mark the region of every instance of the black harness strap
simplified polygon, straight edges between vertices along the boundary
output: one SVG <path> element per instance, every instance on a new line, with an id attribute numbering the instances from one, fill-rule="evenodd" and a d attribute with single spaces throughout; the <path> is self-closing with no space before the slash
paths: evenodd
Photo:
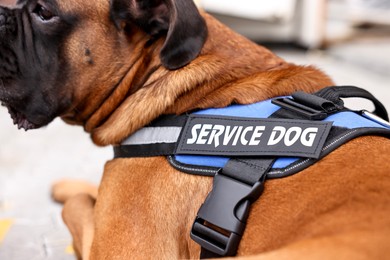
<path id="1" fill-rule="evenodd" d="M 236 254 L 238 246 L 244 232 L 251 204 L 258 199 L 264 189 L 264 185 L 266 174 L 272 166 L 274 159 L 240 159 L 236 158 L 229 160 L 225 167 L 214 177 L 213 188 L 199 211 L 191 232 L 191 238 L 198 243 L 202 245 L 201 252 L 201 258 L 213 258 L 223 256 L 232 256 Z"/>
<path id="2" fill-rule="evenodd" d="M 117 158 L 141 157 L 166 156 L 168 154 L 174 154 L 174 153 L 176 149 L 176 143 L 162 143 L 158 145 L 160 146 L 156 146 L 153 144 L 147 145 L 141 145 L 137 146 L 137 150 L 133 148 L 135 147 L 123 145 L 119 146 L 116 146 L 113 148 L 114 152 L 114 157 Z"/>
<path id="3" fill-rule="evenodd" d="M 333 87 L 328 87 L 321 90 L 315 93 L 315 95 L 319 96 L 325 99 L 332 101 L 333 103 L 343 105 L 341 98 L 363 98 L 372 101 L 375 107 L 375 111 L 373 113 L 377 115 L 388 122 L 389 120 L 388 114 L 384 105 L 369 92 L 361 88 L 353 86 L 331 86 Z"/>
<path id="4" fill-rule="evenodd" d="M 374 103 L 375 109 L 374 114 L 389 122 L 389 118 L 386 109 L 382 103 L 366 90 L 353 86 L 331 86 L 323 89 L 313 94 L 309 94 L 301 91 L 296 92 L 292 94 L 293 99 L 287 98 L 280 98 L 273 100 L 273 103 L 278 105 L 285 109 L 276 112 L 280 115 L 278 116 L 274 116 L 283 118 L 287 115 L 287 118 L 304 118 L 312 120 L 321 120 L 334 113 L 345 110 L 343 100 L 340 98 L 363 98 L 369 100 Z"/>
<path id="5" fill-rule="evenodd" d="M 275 159 L 259 159 L 261 158 L 253 159 L 243 159 L 235 158 L 228 161 L 227 165 L 223 169 L 223 174 L 227 176 L 240 181 L 249 185 L 254 185 L 263 179 L 265 173 L 269 171 Z"/>

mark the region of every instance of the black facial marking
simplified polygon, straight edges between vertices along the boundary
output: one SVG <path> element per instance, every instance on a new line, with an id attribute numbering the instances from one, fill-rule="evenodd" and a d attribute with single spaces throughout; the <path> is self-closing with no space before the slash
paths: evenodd
<path id="1" fill-rule="evenodd" d="M 11 41 L 13 37 L 11 36 L 9 39 L 5 38 L 6 36 L 15 34 L 17 29 L 15 17 L 12 14 L 12 12 L 5 8 L 0 7 L 0 39 L 4 39 L 3 41 L 7 42 Z M 2 45 L 2 41 L 0 41 L 0 45 Z"/>
<path id="2" fill-rule="evenodd" d="M 60 14 L 55 1 L 45 1 L 43 6 L 34 1 L 20 0 L 18 6 L 12 9 L 0 7 L 0 102 L 7 107 L 14 122 L 19 128 L 30 129 L 37 128 L 47 124 L 66 110 L 70 104 L 70 97 L 66 97 L 66 91 L 62 88 L 68 77 L 68 64 L 64 58 L 63 47 L 65 39 L 78 21 L 73 14 Z"/>
<path id="3" fill-rule="evenodd" d="M 17 59 L 15 54 L 11 48 L 4 46 L 1 48 L 0 57 L 0 72 L 1 78 L 5 80 L 15 78 L 19 73 Z"/>

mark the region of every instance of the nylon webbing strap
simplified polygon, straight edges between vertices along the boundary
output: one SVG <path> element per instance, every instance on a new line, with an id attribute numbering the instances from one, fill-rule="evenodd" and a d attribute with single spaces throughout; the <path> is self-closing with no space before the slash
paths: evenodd
<path id="1" fill-rule="evenodd" d="M 274 159 L 239 159 L 237 158 L 229 160 L 225 167 L 221 170 L 223 174 L 232 178 L 240 181 L 249 185 L 253 185 L 258 182 L 263 178 L 264 174 L 268 172 L 273 163 Z"/>
<path id="2" fill-rule="evenodd" d="M 293 93 L 291 98 L 277 98 L 271 101 L 282 108 L 271 116 L 272 120 L 252 118 L 214 116 L 188 115 L 177 116 L 173 115 L 162 116 L 147 126 L 141 129 L 128 138 L 119 146 L 114 147 L 115 158 L 140 157 L 146 157 L 179 154 L 195 154 L 236 157 L 241 156 L 293 156 L 318 158 L 320 149 L 325 139 L 318 139 L 312 146 L 299 146 L 299 142 L 295 142 L 292 146 L 287 147 L 280 141 L 277 146 L 273 145 L 269 146 L 267 140 L 270 140 L 271 130 L 276 126 L 281 126 L 287 130 L 296 126 L 303 127 L 302 131 L 306 131 L 310 134 L 309 128 L 318 128 L 318 136 L 322 135 L 326 138 L 329 127 L 322 120 L 334 113 L 345 110 L 341 98 L 348 97 L 361 97 L 372 101 L 376 107 L 375 114 L 388 121 L 388 115 L 383 105 L 367 91 L 356 87 L 346 86 L 348 87 L 329 87 L 317 92 L 313 95 L 302 92 Z M 307 120 L 305 124 L 299 123 L 297 119 Z M 203 135 L 209 133 L 207 140 Z M 286 119 L 293 119 L 293 121 L 286 121 Z"/>
<path id="3" fill-rule="evenodd" d="M 236 252 L 245 229 L 246 221 L 248 217 L 251 204 L 258 199 L 263 190 L 266 174 L 272 166 L 274 159 L 239 159 L 235 158 L 228 161 L 225 167 L 214 177 L 213 188 L 198 213 L 191 232 L 191 238 L 201 245 L 201 258 L 212 258 L 224 256 L 234 256 Z"/>
<path id="4" fill-rule="evenodd" d="M 382 103 L 369 92 L 364 89 L 353 86 L 331 86 L 333 87 L 328 87 L 321 90 L 314 94 L 323 98 L 338 104 L 343 105 L 341 98 L 362 98 L 367 99 L 373 102 L 375 109 L 374 113 L 383 119 L 389 122 L 389 118 L 386 109 Z"/>

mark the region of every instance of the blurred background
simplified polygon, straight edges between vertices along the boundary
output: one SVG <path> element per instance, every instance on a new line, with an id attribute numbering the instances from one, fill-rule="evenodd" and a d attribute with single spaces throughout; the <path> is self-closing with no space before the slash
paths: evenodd
<path id="1" fill-rule="evenodd" d="M 270 1 L 250 0 L 197 0 L 197 4 L 233 29 L 255 41 L 266 46 L 288 61 L 304 65 L 314 65 L 320 68 L 333 78 L 338 85 L 354 85 L 362 87 L 370 91 L 382 101 L 389 111 L 390 107 L 390 0 L 274 0 Z M 87 180 L 97 184 L 100 180 L 104 162 L 112 158 L 112 151 L 111 147 L 99 148 L 92 144 L 87 134 L 79 127 L 71 127 L 58 120 L 43 129 L 26 132 L 17 130 L 4 107 L 0 107 L 0 259 L 74 259 L 70 236 L 61 219 L 61 205 L 54 204 L 50 197 L 50 188 L 52 183 L 63 178 L 73 178 Z M 370 109 L 371 104 L 356 100 L 349 103 L 351 107 L 363 105 Z M 0 0 L 0 5 L 12 5 L 15 0 Z"/>

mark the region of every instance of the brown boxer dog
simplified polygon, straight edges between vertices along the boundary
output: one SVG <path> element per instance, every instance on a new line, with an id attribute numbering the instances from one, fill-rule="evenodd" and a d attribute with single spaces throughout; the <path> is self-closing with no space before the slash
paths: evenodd
<path id="1" fill-rule="evenodd" d="M 42 127 L 59 116 L 69 123 L 82 125 L 97 145 L 115 145 L 159 116 L 165 114 L 180 114 L 202 108 L 223 107 L 233 103 L 247 104 L 300 90 L 311 92 L 332 84 L 331 80 L 318 69 L 289 64 L 266 49 L 236 34 L 205 13 L 199 13 L 191 0 L 68 0 L 20 0 L 14 9 L 0 8 L 0 100 L 8 109 L 16 125 L 27 130 Z M 363 137 L 348 143 L 315 165 L 292 177 L 267 181 L 263 196 L 252 206 L 246 230 L 237 255 L 255 259 L 383 259 L 389 256 L 390 214 L 389 140 L 379 137 Z M 198 209 L 211 188 L 212 178 L 188 175 L 174 170 L 163 157 L 118 159 L 107 162 L 99 189 L 84 183 L 61 182 L 54 187 L 53 194 L 56 200 L 65 202 L 63 217 L 73 236 L 77 256 L 84 259 L 155 259 L 198 258 L 200 247 L 190 239 L 189 233 Z"/>

